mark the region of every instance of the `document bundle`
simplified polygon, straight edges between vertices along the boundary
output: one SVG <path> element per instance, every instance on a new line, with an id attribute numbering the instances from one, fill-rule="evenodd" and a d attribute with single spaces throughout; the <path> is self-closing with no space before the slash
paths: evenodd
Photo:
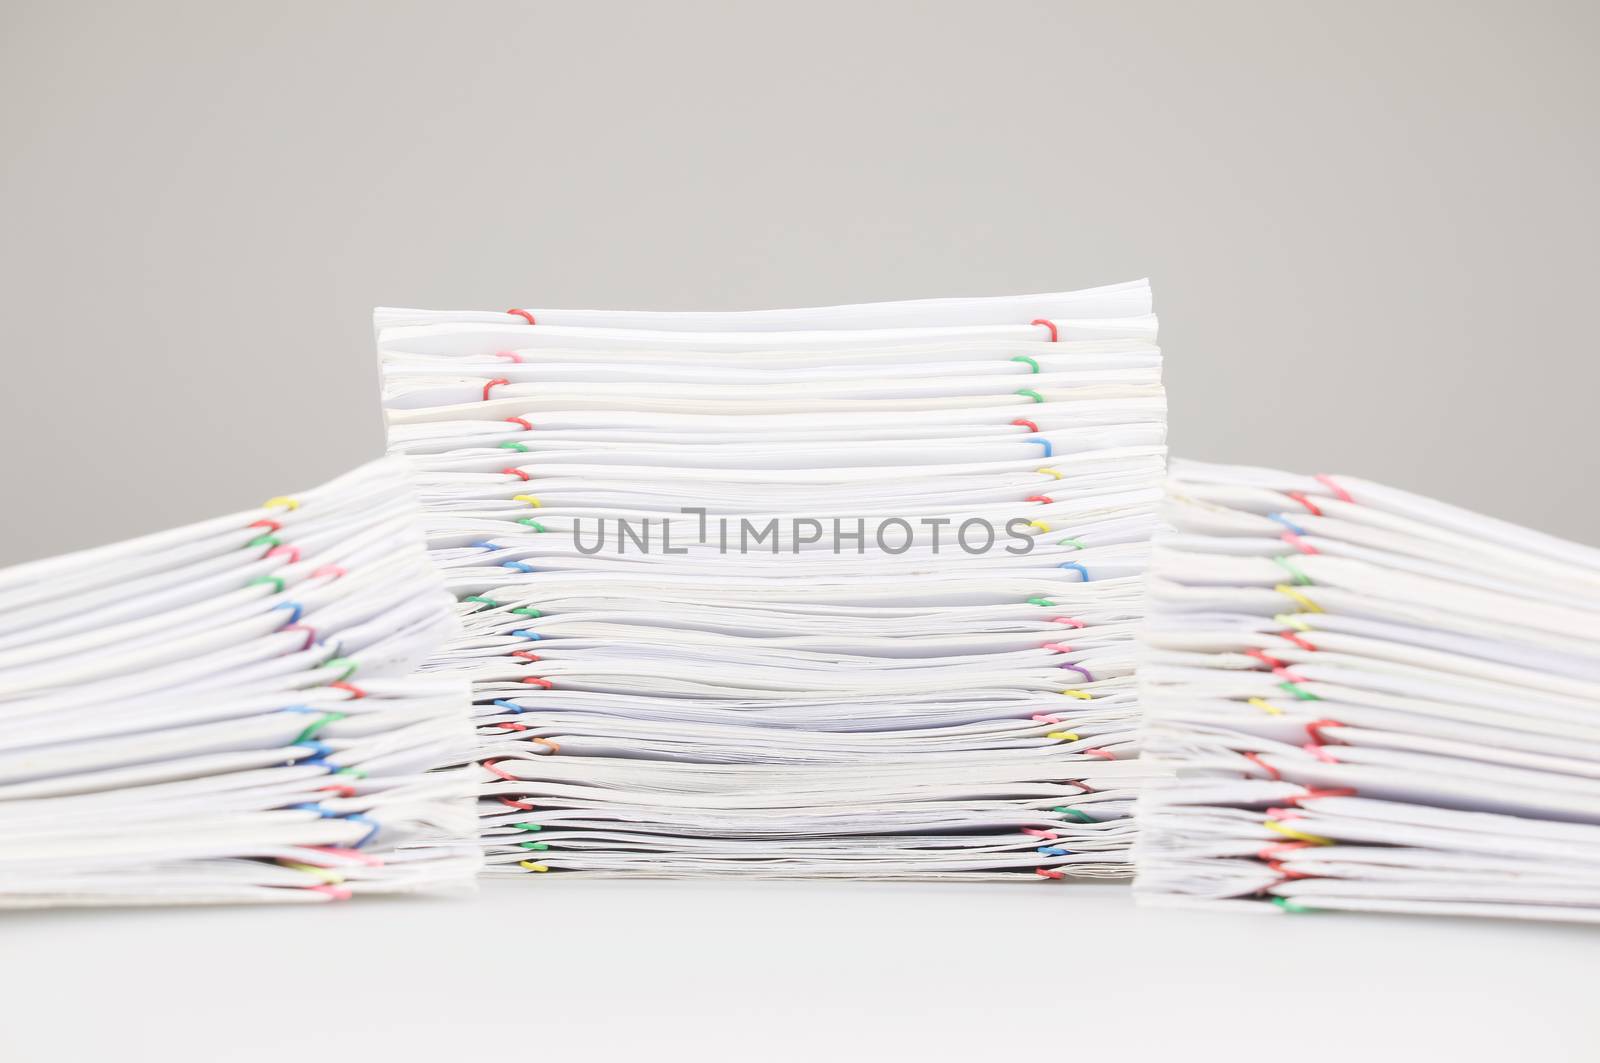
<path id="1" fill-rule="evenodd" d="M 1151 614 L 1140 669 L 1148 754 L 1177 775 L 1148 789 L 1142 802 L 1137 891 L 1148 902 L 1222 904 L 1267 911 L 1343 909 L 1600 922 L 1600 552 L 1392 488 L 1345 476 L 1301 476 L 1269 470 L 1179 463 L 1168 513 L 1174 532 L 1158 539 L 1150 579 Z"/>
<path id="2" fill-rule="evenodd" d="M 0 570 L 0 907 L 240 902 L 323 902 L 361 895 L 469 885 L 479 863 L 467 770 L 430 771 L 460 758 L 472 742 L 464 680 L 448 675 L 411 675 L 429 651 L 457 630 L 453 604 L 423 549 L 417 503 L 400 463 L 385 459 L 302 495 L 272 499 L 258 509 L 95 549 Z"/>
<path id="3" fill-rule="evenodd" d="M 1184 462 L 1166 475 L 1164 392 L 1149 285 L 1137 282 L 1068 293 L 744 312 L 378 310 L 376 326 L 390 457 L 300 495 L 162 534 L 0 570 L 0 907 L 259 901 L 314 903 L 380 893 L 466 887 L 474 874 L 1060 881 L 1131 876 L 1144 902 L 1284 913 L 1334 909 L 1600 921 L 1600 551 L 1364 480 Z"/>
<path id="4" fill-rule="evenodd" d="M 1148 285 L 1139 282 L 1065 294 L 732 313 L 685 313 L 520 309 L 502 313 L 379 310 L 376 321 L 391 452 L 410 461 L 425 509 L 428 548 L 453 593 L 464 630 L 427 664 L 428 673 L 471 677 L 478 741 L 474 767 L 488 868 L 505 874 L 552 873 L 1044 880 L 1129 875 L 1133 801 L 1150 768 L 1138 756 L 1134 631 L 1143 618 L 1143 577 L 1162 492 L 1165 407 Z"/>

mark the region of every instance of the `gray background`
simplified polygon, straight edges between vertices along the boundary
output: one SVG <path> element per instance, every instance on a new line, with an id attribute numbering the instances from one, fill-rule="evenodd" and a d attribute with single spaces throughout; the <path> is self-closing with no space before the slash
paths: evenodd
<path id="1" fill-rule="evenodd" d="M 1593 471 L 1593 409 L 1600 375 L 1585 313 L 1597 283 L 1595 5 L 1583 3 L 639 3 L 7 3 L 0 21 L 0 157 L 4 218 L 4 523 L 0 563 L 53 553 L 238 508 L 314 483 L 382 450 L 368 311 L 375 304 L 502 309 L 508 305 L 737 308 L 1073 288 L 1149 275 L 1157 286 L 1177 454 L 1374 477 L 1594 543 L 1600 507 L 1582 479 Z"/>
<path id="2" fill-rule="evenodd" d="M 1594 15 L 1589 4 L 665 3 L 0 3 L 0 290 L 5 296 L 1 564 L 203 517 L 308 485 L 382 450 L 368 314 L 373 304 L 500 308 L 521 304 L 731 308 L 1069 288 L 1150 275 L 1156 283 L 1179 453 L 1379 477 L 1595 543 L 1600 509 L 1587 487 L 1599 369 L 1585 325 L 1596 272 Z M 1132 910 L 1123 888 L 991 892 L 951 885 L 556 882 L 489 884 L 478 904 L 414 901 L 301 911 L 42 912 L 6 918 L 0 1057 L 57 1061 L 371 1059 L 408 1063 L 460 1058 L 872 1060 L 1079 1057 L 1134 1060 L 1575 1059 L 1594 1054 L 1590 929 L 1434 920 L 1286 918 Z M 1494 1008 L 1519 1021 L 1475 1021 Z"/>

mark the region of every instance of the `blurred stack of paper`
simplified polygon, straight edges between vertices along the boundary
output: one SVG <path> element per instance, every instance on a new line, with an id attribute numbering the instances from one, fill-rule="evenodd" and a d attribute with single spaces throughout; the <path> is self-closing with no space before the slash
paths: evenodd
<path id="1" fill-rule="evenodd" d="M 459 626 L 422 544 L 416 500 L 400 463 L 385 459 L 297 497 L 275 499 L 254 511 L 0 571 L 0 906 L 245 902 L 318 902 L 362 894 L 469 885 L 479 862 L 467 769 L 429 773 L 470 748 L 466 684 L 451 676 L 407 676 Z"/>
<path id="2" fill-rule="evenodd" d="M 506 870 L 687 875 L 1054 878 L 1129 874 L 1132 801 L 1146 769 L 1136 758 L 1133 630 L 1142 617 L 1142 580 L 1163 477 L 1165 407 L 1148 285 L 1139 282 L 1076 293 L 740 313 L 519 310 L 502 313 L 381 310 L 376 316 L 391 450 L 414 461 L 432 554 L 458 598 L 466 630 L 429 667 L 472 674 L 480 743 L 481 817 L 490 866 Z"/>
<path id="3" fill-rule="evenodd" d="M 1151 788 L 1142 802 L 1138 890 L 1147 901 L 1228 903 L 1265 910 L 1344 909 L 1600 921 L 1600 552 L 1364 480 L 1182 463 L 1176 466 L 1169 521 L 1177 531 L 1159 540 L 1151 578 L 1151 620 L 1140 665 L 1149 754 L 1178 771 L 1176 780 Z"/>

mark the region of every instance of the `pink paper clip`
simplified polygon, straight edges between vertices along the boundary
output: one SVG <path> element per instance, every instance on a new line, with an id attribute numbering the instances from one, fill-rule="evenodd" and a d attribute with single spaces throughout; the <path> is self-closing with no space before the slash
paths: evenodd
<path id="1" fill-rule="evenodd" d="M 1324 474 L 1318 474 L 1313 477 L 1325 486 L 1341 501 L 1354 504 L 1355 500 L 1346 490 L 1329 476 Z"/>
<path id="2" fill-rule="evenodd" d="M 343 901 L 351 899 L 352 891 L 347 887 L 327 884 L 303 887 L 311 892 L 322 894 L 336 901 Z"/>

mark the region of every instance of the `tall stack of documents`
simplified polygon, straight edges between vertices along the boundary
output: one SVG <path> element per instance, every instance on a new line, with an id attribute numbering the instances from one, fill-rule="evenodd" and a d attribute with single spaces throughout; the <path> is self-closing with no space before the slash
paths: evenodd
<path id="1" fill-rule="evenodd" d="M 378 311 L 376 320 L 391 452 L 410 460 L 425 508 L 429 550 L 455 597 L 464 631 L 428 668 L 473 681 L 481 825 L 489 868 L 500 872 L 1045 880 L 1129 875 L 1133 801 L 1149 769 L 1138 755 L 1133 633 L 1143 618 L 1143 578 L 1164 475 L 1165 401 L 1148 284 L 1140 282 L 1063 294 L 730 313 L 521 310 L 502 312 Z"/>

